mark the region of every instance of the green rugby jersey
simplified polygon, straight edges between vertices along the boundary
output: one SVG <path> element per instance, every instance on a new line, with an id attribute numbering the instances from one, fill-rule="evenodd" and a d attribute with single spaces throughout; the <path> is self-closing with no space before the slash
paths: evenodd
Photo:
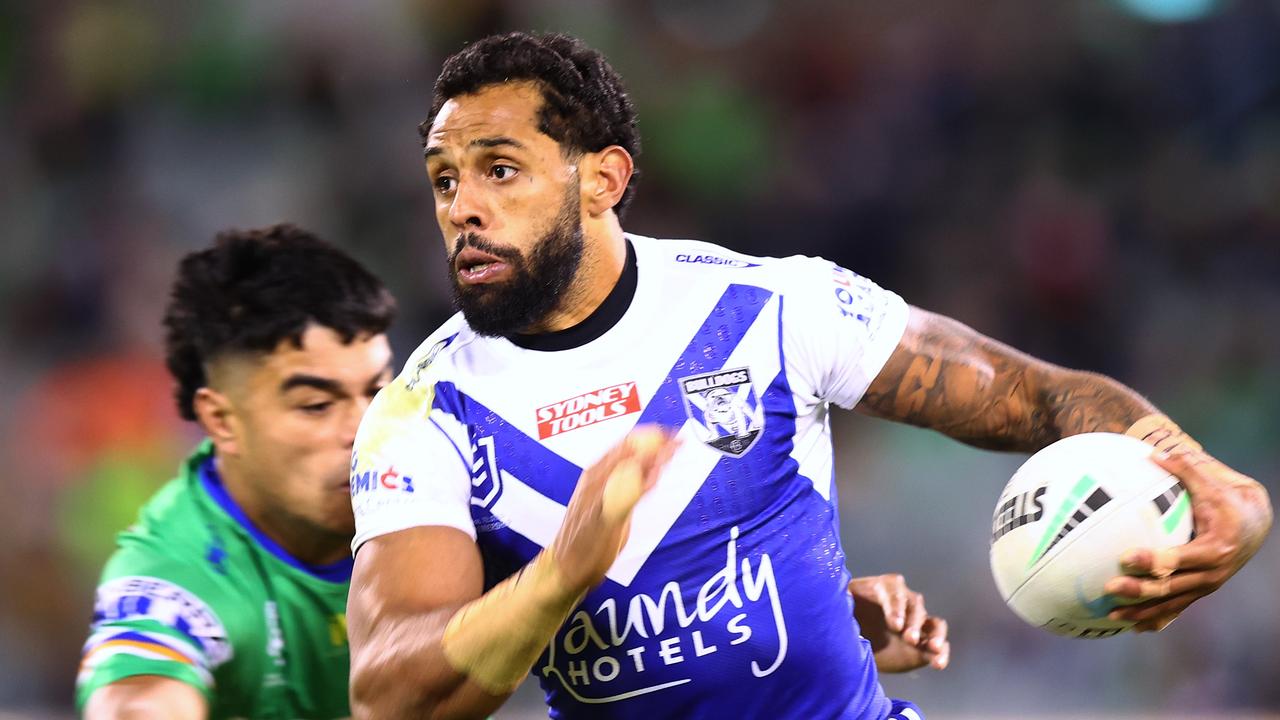
<path id="1" fill-rule="evenodd" d="M 205 693 L 212 718 L 327 719 L 349 717 L 348 684 L 349 663 L 345 611 L 352 563 L 349 559 L 325 568 L 306 567 L 254 527 L 224 489 L 214 467 L 212 444 L 205 440 L 183 466 L 179 477 L 162 487 L 142 509 L 138 522 L 118 536 L 118 548 L 106 565 L 97 591 L 94 619 L 77 678 L 77 704 L 82 710 L 91 694 L 101 686 L 134 675 L 161 675 L 187 682 Z"/>

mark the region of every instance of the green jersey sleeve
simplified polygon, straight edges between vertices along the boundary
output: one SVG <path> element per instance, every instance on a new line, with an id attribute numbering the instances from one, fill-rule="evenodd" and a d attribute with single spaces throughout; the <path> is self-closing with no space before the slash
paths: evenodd
<path id="1" fill-rule="evenodd" d="M 126 550 L 118 553 L 109 564 L 96 594 L 94 618 L 89 638 L 84 646 L 77 679 L 76 703 L 82 710 L 94 690 L 132 675 L 156 675 L 174 678 L 198 688 L 212 703 L 215 671 L 233 657 L 233 646 L 225 624 L 214 609 L 216 603 L 209 596 L 218 592 L 189 568 L 175 562 L 136 557 L 138 552 Z M 131 567 L 142 572 L 135 574 L 119 574 Z"/>
<path id="2" fill-rule="evenodd" d="M 83 710 L 94 692 L 105 685 L 138 675 L 159 675 L 187 683 L 204 693 L 212 720 L 236 718 L 302 718 L 325 720 L 350 717 L 347 687 L 349 656 L 343 616 L 349 583 L 343 578 L 328 579 L 316 576 L 295 561 L 267 548 L 253 527 L 207 468 L 211 465 L 212 447 L 207 441 L 186 461 L 179 477 L 159 490 L 141 510 L 137 522 L 117 537 L 118 548 L 107 563 L 97 590 L 93 623 L 83 652 L 76 688 L 76 704 Z"/>

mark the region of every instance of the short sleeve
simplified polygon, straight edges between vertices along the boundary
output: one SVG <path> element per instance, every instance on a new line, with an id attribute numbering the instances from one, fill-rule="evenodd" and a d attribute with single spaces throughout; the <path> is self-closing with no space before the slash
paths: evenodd
<path id="1" fill-rule="evenodd" d="M 225 626 L 208 601 L 172 580 L 152 575 L 127 575 L 105 580 L 96 590 L 94 619 L 89 638 L 83 648 L 76 684 L 77 703 L 82 709 L 94 691 L 103 686 L 132 676 L 155 675 L 173 678 L 194 686 L 211 700 L 214 687 L 214 671 L 233 657 L 233 647 Z M 154 573 L 158 567 L 147 568 Z"/>
<path id="2" fill-rule="evenodd" d="M 452 526 L 475 538 L 476 532 L 470 511 L 471 479 L 469 465 L 460 448 L 468 447 L 465 430 L 451 415 L 432 407 L 436 389 L 428 368 L 432 355 L 428 354 L 424 361 L 411 359 L 404 373 L 379 393 L 364 416 L 355 441 L 350 483 L 356 531 L 352 544 L 353 553 L 369 539 L 415 526 Z"/>
<path id="3" fill-rule="evenodd" d="M 857 404 L 898 345 L 906 328 L 910 308 L 900 296 L 849 270 L 819 258 L 797 257 L 787 259 L 787 285 L 783 295 L 784 351 L 789 374 L 797 379 L 792 390 L 815 401 L 830 402 L 849 409 Z"/>

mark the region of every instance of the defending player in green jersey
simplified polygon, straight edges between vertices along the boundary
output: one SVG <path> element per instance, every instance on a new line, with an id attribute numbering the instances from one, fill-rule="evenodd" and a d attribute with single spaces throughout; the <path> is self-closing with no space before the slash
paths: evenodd
<path id="1" fill-rule="evenodd" d="M 344 616 L 351 562 L 347 558 L 322 568 L 303 565 L 255 527 L 227 492 L 217 472 L 212 445 L 206 441 L 185 463 L 179 477 L 168 484 L 144 507 L 140 522 L 120 536 L 120 549 L 107 565 L 97 596 L 94 632 L 86 648 L 79 695 L 86 697 L 102 686 L 133 676 L 152 675 L 179 680 L 205 692 L 214 717 L 270 716 L 331 718 L 348 716 L 346 680 L 349 665 Z"/>
<path id="2" fill-rule="evenodd" d="M 146 504 L 137 523 L 122 534 L 97 591 L 94 620 L 77 679 L 77 705 L 88 718 L 348 718 L 349 660 L 344 612 L 352 563 L 348 549 L 354 526 L 347 484 L 353 440 L 361 416 L 376 392 L 390 379 L 391 352 L 384 333 L 394 314 L 394 301 L 377 279 L 352 259 L 296 227 L 278 226 L 261 231 L 224 233 L 211 248 L 187 256 L 180 265 L 165 316 L 167 363 L 177 383 L 177 404 L 183 417 L 198 422 L 208 436 L 182 467 L 179 474 Z"/>

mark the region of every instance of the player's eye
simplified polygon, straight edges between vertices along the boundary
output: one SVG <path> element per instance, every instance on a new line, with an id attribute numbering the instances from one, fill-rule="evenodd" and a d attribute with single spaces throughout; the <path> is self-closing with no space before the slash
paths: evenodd
<path id="1" fill-rule="evenodd" d="M 438 193 L 446 194 L 452 191 L 456 186 L 457 182 L 455 178 L 447 176 L 439 176 L 434 182 L 434 186 Z"/>
<path id="2" fill-rule="evenodd" d="M 509 165 L 497 164 L 492 167 L 490 173 L 496 180 L 507 180 L 513 177 L 518 173 L 517 169 Z"/>
<path id="3" fill-rule="evenodd" d="M 307 414 L 316 415 L 322 415 L 334 405 L 333 401 L 321 401 L 323 402 L 310 403 L 299 406 L 299 410 Z"/>

